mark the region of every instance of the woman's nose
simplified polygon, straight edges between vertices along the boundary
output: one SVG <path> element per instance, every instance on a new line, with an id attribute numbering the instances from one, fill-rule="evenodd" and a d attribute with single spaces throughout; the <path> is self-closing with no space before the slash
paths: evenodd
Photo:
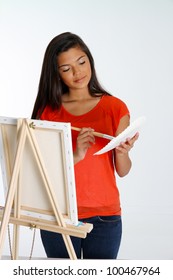
<path id="1" fill-rule="evenodd" d="M 73 71 L 74 75 L 79 75 L 81 72 L 80 67 L 75 67 Z"/>

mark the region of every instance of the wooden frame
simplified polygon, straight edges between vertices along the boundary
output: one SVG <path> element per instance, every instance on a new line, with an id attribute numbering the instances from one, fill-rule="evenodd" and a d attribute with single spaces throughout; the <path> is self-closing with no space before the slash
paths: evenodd
<path id="1" fill-rule="evenodd" d="M 76 200 L 75 183 L 74 176 L 71 140 L 71 131 L 69 123 L 61 123 L 33 120 L 27 120 L 31 128 L 33 128 L 33 132 L 38 144 L 46 169 L 48 173 L 56 195 L 60 209 L 67 223 L 78 225 Z M 21 214 L 24 216 L 48 220 L 55 220 L 51 212 L 50 204 L 47 200 L 47 196 L 43 186 L 43 183 L 38 170 L 33 153 L 28 140 L 26 140 L 22 163 L 22 167 L 20 173 L 20 185 L 24 185 L 24 188 L 21 188 L 20 199 L 22 210 Z M 7 195 L 9 182 L 11 176 L 17 144 L 17 119 L 0 117 L 1 130 L 0 139 L 0 152 L 2 171 L 2 175 L 5 192 Z"/>
<path id="2" fill-rule="evenodd" d="M 2 219 L 0 235 L 0 256 L 5 236 L 5 229 L 10 221 L 16 225 L 14 231 L 13 246 L 15 258 L 17 258 L 18 240 L 18 225 L 24 225 L 26 226 L 33 225 L 38 228 L 50 230 L 61 233 L 63 237 L 70 258 L 76 259 L 76 255 L 70 239 L 69 235 L 85 238 L 87 233 L 92 230 L 92 225 L 88 224 L 80 226 L 77 219 L 77 212 L 73 163 L 71 135 L 71 131 L 70 124 L 66 123 L 59 123 L 22 119 L 18 120 L 6 118 L 1 118 L 1 158 L 2 172 L 6 194 L 6 201 L 3 213 L 0 217 Z M 30 185 L 38 186 L 38 190 L 34 189 L 34 198 L 32 192 L 33 186 Z M 71 226 L 67 227 L 68 222 Z"/>

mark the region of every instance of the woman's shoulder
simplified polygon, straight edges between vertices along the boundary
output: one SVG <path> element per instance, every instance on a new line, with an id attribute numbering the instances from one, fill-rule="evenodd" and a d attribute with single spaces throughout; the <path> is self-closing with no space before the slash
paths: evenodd
<path id="1" fill-rule="evenodd" d="M 102 98 L 101 107 L 102 105 L 102 110 L 108 114 L 112 116 L 114 116 L 114 118 L 120 118 L 125 115 L 128 114 L 129 114 L 129 110 L 125 102 L 123 101 L 119 98 L 114 96 L 108 95 L 104 95 Z"/>
<path id="2" fill-rule="evenodd" d="M 52 120 L 52 119 L 54 115 L 56 110 L 53 110 L 51 106 L 50 105 L 46 105 L 40 117 L 41 120 Z"/>
<path id="3" fill-rule="evenodd" d="M 107 104 L 107 105 L 115 107 L 124 105 L 125 103 L 123 100 L 115 96 L 111 95 L 103 95 L 102 99 L 103 101 L 103 103 Z"/>

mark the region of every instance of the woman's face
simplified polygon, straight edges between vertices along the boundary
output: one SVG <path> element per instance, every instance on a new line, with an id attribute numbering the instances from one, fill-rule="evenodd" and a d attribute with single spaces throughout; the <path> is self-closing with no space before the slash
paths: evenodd
<path id="1" fill-rule="evenodd" d="M 73 47 L 75 48 L 71 48 L 67 51 L 61 53 L 57 58 L 58 68 L 60 76 L 63 81 L 69 88 L 69 90 L 80 89 L 88 87 L 88 84 L 91 78 L 91 69 L 90 62 L 86 54 L 78 47 Z"/>

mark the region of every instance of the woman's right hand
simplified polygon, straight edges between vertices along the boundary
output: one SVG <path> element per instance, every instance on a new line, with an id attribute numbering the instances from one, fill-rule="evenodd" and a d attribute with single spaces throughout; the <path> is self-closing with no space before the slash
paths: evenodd
<path id="1" fill-rule="evenodd" d="M 76 149 L 73 155 L 74 155 L 74 164 L 75 164 L 84 159 L 88 149 L 89 148 L 95 143 L 95 138 L 93 134 L 93 132 L 94 130 L 90 128 L 82 128 L 79 133 L 77 139 L 76 145 Z"/>

